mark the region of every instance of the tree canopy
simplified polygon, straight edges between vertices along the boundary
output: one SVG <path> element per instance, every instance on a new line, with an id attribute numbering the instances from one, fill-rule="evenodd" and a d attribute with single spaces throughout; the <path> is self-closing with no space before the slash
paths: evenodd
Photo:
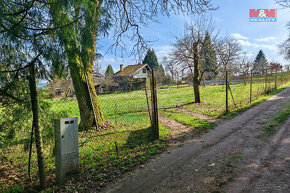
<path id="1" fill-rule="evenodd" d="M 159 67 L 159 63 L 158 62 L 157 57 L 154 50 L 148 49 L 148 50 L 143 61 L 143 64 L 147 64 L 149 65 L 151 69 L 157 69 Z"/>
<path id="2" fill-rule="evenodd" d="M 265 73 L 268 67 L 268 63 L 265 55 L 263 51 L 261 50 L 260 50 L 256 57 L 254 61 L 254 65 L 253 70 L 263 72 L 261 73 Z"/>
<path id="3" fill-rule="evenodd" d="M 216 53 L 214 49 L 212 44 L 211 39 L 209 32 L 206 32 L 205 37 L 203 43 L 201 47 L 200 56 L 201 54 L 201 67 L 205 73 L 208 73 L 208 79 L 211 79 L 215 77 L 217 68 Z"/>
<path id="4" fill-rule="evenodd" d="M 113 75 L 114 73 L 114 71 L 111 65 L 108 65 L 108 66 L 105 73 L 105 77 L 109 77 Z"/>

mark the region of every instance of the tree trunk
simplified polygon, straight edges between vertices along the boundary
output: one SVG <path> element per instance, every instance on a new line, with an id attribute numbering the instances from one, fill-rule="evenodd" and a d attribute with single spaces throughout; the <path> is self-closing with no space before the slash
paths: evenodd
<path id="1" fill-rule="evenodd" d="M 83 79 L 84 75 L 81 78 L 81 71 L 78 65 L 74 65 L 72 62 L 69 66 L 76 96 L 78 103 L 80 113 L 81 121 L 79 125 L 80 131 L 89 129 L 95 124 L 94 117 L 94 112 L 92 111 L 95 111 L 95 115 L 97 120 L 97 124 L 101 124 L 102 123 L 104 119 L 101 110 L 100 103 L 97 96 L 94 86 L 93 80 L 91 72 L 87 72 L 88 86 L 87 85 L 86 80 Z M 88 88 L 89 85 L 89 90 Z"/>
<path id="2" fill-rule="evenodd" d="M 31 101 L 33 116 L 32 130 L 36 131 L 35 132 L 35 140 L 37 153 L 38 163 L 39 176 L 41 189 L 45 189 L 46 185 L 44 165 L 44 160 L 42 150 L 42 142 L 40 130 L 39 125 L 38 102 L 37 95 L 35 69 L 35 64 L 33 63 L 31 63 L 30 67 L 29 65 L 30 72 L 29 83 L 30 91 Z"/>
<path id="3" fill-rule="evenodd" d="M 78 21 L 68 27 L 65 27 L 58 31 L 58 35 L 64 46 L 68 59 L 69 67 L 79 107 L 81 121 L 79 126 L 80 130 L 88 130 L 95 124 L 101 124 L 104 120 L 101 110 L 101 108 L 94 85 L 92 71 L 93 73 L 93 66 L 96 50 L 96 41 L 97 31 L 101 8 L 100 9 L 101 1 L 96 0 L 88 1 L 86 16 L 82 19 L 84 19 L 85 26 L 79 26 Z M 63 11 L 63 7 L 51 4 L 50 11 L 57 26 L 62 26 L 66 20 L 66 23 L 72 19 Z M 81 1 L 76 3 L 76 7 L 81 6 L 77 4 L 82 3 Z M 82 29 L 81 33 L 77 30 Z"/>
<path id="4" fill-rule="evenodd" d="M 200 97 L 200 82 L 199 78 L 200 74 L 199 69 L 199 63 L 198 48 L 198 44 L 197 41 L 194 45 L 194 72 L 193 81 L 194 91 L 195 99 L 195 103 L 199 103 L 201 102 Z"/>

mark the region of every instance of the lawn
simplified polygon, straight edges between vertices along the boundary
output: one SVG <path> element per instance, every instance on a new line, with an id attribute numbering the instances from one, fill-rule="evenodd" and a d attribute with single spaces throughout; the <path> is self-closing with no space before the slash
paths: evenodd
<path id="1" fill-rule="evenodd" d="M 265 90 L 264 83 L 253 83 L 252 90 L 252 103 L 250 103 L 250 84 L 235 84 L 230 86 L 235 104 L 235 106 L 233 102 L 231 95 L 229 91 L 229 105 L 230 113 L 227 115 L 225 115 L 226 106 L 225 104 L 226 100 L 225 87 L 224 85 L 208 86 L 200 88 L 201 98 L 201 104 L 193 103 L 194 99 L 193 88 L 191 87 L 187 87 L 167 89 L 162 89 L 158 90 L 158 102 L 160 110 L 174 108 L 177 106 L 182 106 L 186 109 L 190 111 L 204 114 L 215 117 L 226 118 L 231 117 L 238 112 L 260 102 L 264 101 L 271 96 L 271 92 L 267 95 L 263 95 Z M 274 87 L 274 83 L 272 82 L 267 84 L 268 90 L 275 88 Z M 288 81 L 288 83 L 282 85 L 278 88 L 282 89 L 290 85 Z"/>
<path id="2" fill-rule="evenodd" d="M 121 173 L 128 171 L 135 165 L 142 163 L 153 155 L 161 151 L 166 143 L 166 137 L 170 132 L 164 126 L 160 124 L 160 130 L 161 140 L 153 140 L 150 125 L 150 120 L 148 116 L 146 95 L 143 90 L 136 91 L 103 95 L 99 96 L 103 114 L 107 122 L 106 128 L 100 131 L 79 132 L 81 176 L 90 176 L 98 185 L 101 189 L 103 182 L 117 176 Z M 204 129 L 210 129 L 214 124 L 204 120 L 184 114 L 174 112 L 176 106 L 183 106 L 186 110 L 221 118 L 228 118 L 240 111 L 265 100 L 271 96 L 271 93 L 267 95 L 262 95 L 265 89 L 263 83 L 253 83 L 253 99 L 251 105 L 249 102 L 249 95 L 250 85 L 239 84 L 230 86 L 236 106 L 235 107 L 230 94 L 229 99 L 230 114 L 225 115 L 225 86 L 221 85 L 200 87 L 202 104 L 193 103 L 193 88 L 186 85 L 183 85 L 178 88 L 173 86 L 167 87 L 161 87 L 157 90 L 159 110 L 162 114 L 183 124 L 198 128 L 197 131 Z M 17 142 L 10 142 L 17 145 L 6 146 L 0 149 L 1 161 L 0 171 L 8 172 L 4 179 L 0 177 L 0 190 L 5 189 L 9 190 L 17 188 L 22 189 L 22 187 L 33 184 L 27 180 L 27 174 L 28 152 L 27 150 L 28 140 L 20 143 L 21 139 L 29 139 L 29 131 L 24 133 L 20 130 L 17 135 Z M 79 117 L 78 105 L 76 100 L 46 100 L 50 107 L 49 110 L 41 110 L 41 118 L 44 147 L 44 153 L 46 165 L 46 171 L 50 183 L 54 182 L 54 178 L 53 129 L 52 119 L 67 117 Z M 37 163 L 35 152 L 32 157 L 32 171 L 33 181 L 37 180 Z M 280 86 L 278 92 L 290 85 L 289 83 Z M 71 191 L 81 191 L 82 186 L 77 186 Z M 273 82 L 267 86 L 273 88 Z M 19 184 L 19 186 L 12 186 L 15 184 Z"/>

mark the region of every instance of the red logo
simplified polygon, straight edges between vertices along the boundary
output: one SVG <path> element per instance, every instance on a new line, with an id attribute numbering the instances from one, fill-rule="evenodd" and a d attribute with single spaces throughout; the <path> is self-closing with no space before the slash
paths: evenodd
<path id="1" fill-rule="evenodd" d="M 250 18 L 276 18 L 277 16 L 277 10 L 275 9 L 250 9 Z"/>

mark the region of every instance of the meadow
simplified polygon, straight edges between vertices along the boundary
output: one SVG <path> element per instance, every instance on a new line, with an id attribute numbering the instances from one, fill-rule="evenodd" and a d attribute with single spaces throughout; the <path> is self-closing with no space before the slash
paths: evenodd
<path id="1" fill-rule="evenodd" d="M 97 187 L 101 188 L 107 181 L 118 176 L 124 172 L 131 170 L 133 166 L 139 165 L 148 159 L 153 155 L 161 152 L 166 145 L 171 132 L 164 125 L 160 124 L 160 140 L 153 140 L 146 97 L 144 89 L 136 91 L 101 95 L 99 97 L 102 109 L 106 122 L 105 127 L 97 131 L 91 130 L 79 133 L 80 158 L 81 176 L 78 182 L 84 184 L 79 186 L 61 187 L 70 189 L 66 191 L 79 191 L 83 190 L 84 186 L 92 180 L 97 183 Z M 230 118 L 241 111 L 265 100 L 275 93 L 280 91 L 290 85 L 289 83 L 279 84 L 278 90 L 273 90 L 274 86 L 273 81 L 267 85 L 271 91 L 264 95 L 264 83 L 253 83 L 252 104 L 249 97 L 250 84 L 241 84 L 231 85 L 232 94 L 235 104 L 233 102 L 231 95 L 229 95 L 229 102 L 230 114 L 225 114 L 225 85 L 213 85 L 200 88 L 202 101 L 200 104 L 194 103 L 193 88 L 186 85 L 182 85 L 177 88 L 173 85 L 165 87 L 157 88 L 159 112 L 162 114 L 183 124 L 195 127 L 198 133 L 201 129 L 211 129 L 214 125 L 205 120 L 179 112 L 177 109 L 181 107 L 189 111 L 217 118 Z M 21 139 L 29 139 L 29 130 L 25 131 L 18 130 L 15 140 L 11 142 L 11 145 L 0 148 L 1 158 L 0 160 L 1 164 L 0 169 L 5 176 L 0 178 L 0 189 L 8 192 L 12 190 L 19 191 L 23 190 L 23 187 L 33 188 L 36 184 L 32 182 L 37 181 L 37 162 L 35 149 L 32 158 L 32 181 L 28 180 L 27 176 L 28 150 L 27 151 L 28 140 L 21 142 Z M 41 116 L 44 152 L 46 167 L 46 171 L 50 185 L 53 185 L 55 179 L 54 170 L 53 127 L 52 120 L 56 118 L 71 117 L 79 117 L 78 105 L 76 100 L 46 100 L 46 109 L 41 111 Z"/>

